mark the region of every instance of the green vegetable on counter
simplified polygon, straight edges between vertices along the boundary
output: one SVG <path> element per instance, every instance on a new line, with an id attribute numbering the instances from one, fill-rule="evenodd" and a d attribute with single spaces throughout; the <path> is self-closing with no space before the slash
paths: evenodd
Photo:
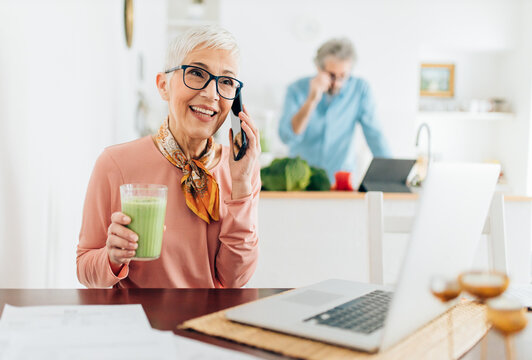
<path id="1" fill-rule="evenodd" d="M 261 177 L 263 189 L 271 191 L 291 191 L 314 190 L 330 190 L 330 183 L 324 170 L 318 168 L 310 167 L 307 162 L 299 157 L 294 158 L 286 158 L 276 159 L 268 166 L 261 169 Z"/>
<path id="2" fill-rule="evenodd" d="M 321 168 L 318 168 L 311 166 L 311 176 L 309 184 L 305 190 L 312 191 L 328 191 L 331 189 L 331 185 L 329 179 L 325 170 Z"/>

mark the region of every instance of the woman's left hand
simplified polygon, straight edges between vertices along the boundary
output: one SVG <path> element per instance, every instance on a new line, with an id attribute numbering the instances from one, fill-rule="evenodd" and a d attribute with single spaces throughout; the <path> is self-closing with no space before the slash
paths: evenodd
<path id="1" fill-rule="evenodd" d="M 232 180 L 232 199 L 238 199 L 243 198 L 251 194 L 252 190 L 251 177 L 261 152 L 259 131 L 255 124 L 249 115 L 244 105 L 243 108 L 243 112 L 238 113 L 241 120 L 241 125 L 242 129 L 246 134 L 248 143 L 246 153 L 240 160 L 236 161 L 234 159 L 233 148 L 232 143 L 233 143 L 231 131 L 229 133 L 230 154 L 229 163 Z"/>

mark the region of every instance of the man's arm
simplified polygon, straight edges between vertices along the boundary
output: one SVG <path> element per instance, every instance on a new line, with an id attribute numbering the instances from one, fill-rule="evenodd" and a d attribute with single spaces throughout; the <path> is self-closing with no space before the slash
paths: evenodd
<path id="1" fill-rule="evenodd" d="M 316 83 L 318 83 L 317 77 L 313 79 L 309 85 L 309 91 L 308 95 L 302 93 L 302 90 L 299 86 L 293 85 L 288 88 L 278 129 L 279 136 L 284 143 L 291 146 L 300 141 L 314 110 L 321 99 L 324 90 L 320 88 L 326 85 L 317 86 Z"/>
<path id="2" fill-rule="evenodd" d="M 374 157 L 391 157 L 392 155 L 386 140 L 383 134 L 379 123 L 376 117 L 376 109 L 375 102 L 368 84 L 364 84 L 363 92 L 361 98 L 361 108 L 358 113 L 359 120 L 368 145 Z"/>
<path id="3" fill-rule="evenodd" d="M 311 80 L 309 94 L 305 102 L 298 112 L 292 117 L 292 129 L 295 134 L 301 134 L 306 128 L 310 118 L 321 99 L 324 93 L 331 85 L 331 80 L 330 75 L 324 72 L 319 72 L 317 76 Z"/>
<path id="4" fill-rule="evenodd" d="M 310 118 L 316 107 L 319 102 L 309 96 L 303 105 L 297 113 L 293 116 L 291 121 L 292 129 L 295 134 L 301 134 L 306 128 L 308 124 Z"/>

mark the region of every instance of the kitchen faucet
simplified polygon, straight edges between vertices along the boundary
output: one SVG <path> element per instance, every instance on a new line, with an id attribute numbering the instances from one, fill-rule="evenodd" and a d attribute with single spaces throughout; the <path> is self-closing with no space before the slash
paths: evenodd
<path id="1" fill-rule="evenodd" d="M 425 128 L 427 133 L 427 174 L 428 172 L 431 160 L 431 135 L 429 125 L 426 123 L 422 123 L 418 128 L 416 138 L 416 144 L 415 142 L 416 148 L 419 144 L 419 139 L 421 131 Z"/>

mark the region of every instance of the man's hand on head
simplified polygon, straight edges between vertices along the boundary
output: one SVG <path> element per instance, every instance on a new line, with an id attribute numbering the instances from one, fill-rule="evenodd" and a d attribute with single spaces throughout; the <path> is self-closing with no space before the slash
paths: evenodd
<path id="1" fill-rule="evenodd" d="M 312 101 L 316 102 L 320 101 L 322 97 L 324 92 L 328 91 L 332 84 L 332 80 L 330 74 L 324 71 L 319 71 L 319 73 L 311 80 L 310 84 L 310 88 L 309 97 Z"/>

